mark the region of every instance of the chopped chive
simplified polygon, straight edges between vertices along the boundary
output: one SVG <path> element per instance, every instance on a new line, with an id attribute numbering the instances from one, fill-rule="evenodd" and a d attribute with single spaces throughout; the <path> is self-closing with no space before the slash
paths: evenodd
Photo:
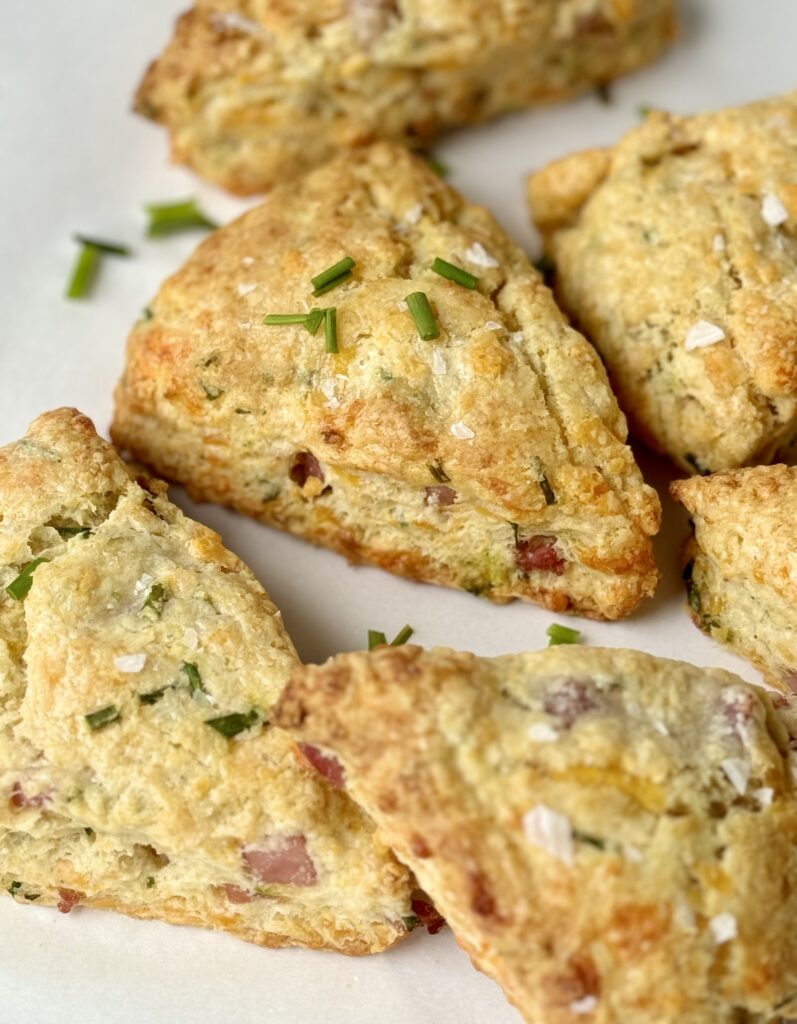
<path id="1" fill-rule="evenodd" d="M 579 643 L 581 634 L 577 630 L 554 623 L 547 628 L 546 632 L 549 638 L 549 642 L 548 646 Z"/>
<path id="2" fill-rule="evenodd" d="M 326 350 L 328 353 L 337 354 L 339 351 L 337 340 L 336 308 L 328 308 L 324 311 L 325 319 L 325 328 Z"/>
<path id="3" fill-rule="evenodd" d="M 148 876 L 146 880 L 146 888 L 149 889 L 153 888 L 156 885 L 154 876 Z"/>
<path id="4" fill-rule="evenodd" d="M 385 632 L 368 629 L 368 650 L 370 651 L 378 646 L 387 644 Z"/>
<path id="5" fill-rule="evenodd" d="M 139 702 L 144 705 L 154 705 L 163 697 L 168 687 L 162 687 L 162 688 L 144 693 L 140 693 L 138 696 Z"/>
<path id="6" fill-rule="evenodd" d="M 577 841 L 590 845 L 600 850 L 605 851 L 607 847 L 606 841 L 591 834 L 575 830 L 573 832 L 573 838 Z"/>
<path id="7" fill-rule="evenodd" d="M 100 265 L 100 251 L 92 245 L 83 245 L 79 253 L 66 292 L 66 297 L 70 299 L 78 299 L 83 298 L 88 294 L 95 279 Z"/>
<path id="8" fill-rule="evenodd" d="M 402 921 L 407 931 L 410 932 L 418 928 L 421 923 L 420 918 L 415 915 L 402 916 Z"/>
<path id="9" fill-rule="evenodd" d="M 414 633 L 414 629 L 410 625 L 405 625 L 391 642 L 391 646 L 395 647 L 404 645 Z"/>
<path id="10" fill-rule="evenodd" d="M 549 254 L 544 253 L 534 262 L 534 266 L 543 277 L 546 282 L 550 280 L 555 270 L 555 264 Z"/>
<path id="11" fill-rule="evenodd" d="M 32 584 L 32 576 L 37 567 L 43 563 L 48 562 L 50 559 L 43 557 L 38 557 L 27 564 L 18 575 L 6 588 L 6 592 L 14 599 L 19 601 L 24 600 L 31 588 Z"/>
<path id="12" fill-rule="evenodd" d="M 440 160 L 433 153 L 424 153 L 423 155 L 428 165 L 436 174 L 442 178 L 446 178 L 450 173 L 450 167 Z"/>
<path id="13" fill-rule="evenodd" d="M 89 838 L 93 838 L 95 836 L 95 832 L 93 828 L 89 827 L 84 827 L 83 831 L 85 835 Z"/>
<path id="14" fill-rule="evenodd" d="M 557 499 L 548 479 L 541 459 L 535 456 L 532 460 L 533 468 L 547 505 L 549 506 L 557 503 Z"/>
<path id="15" fill-rule="evenodd" d="M 92 531 L 90 527 L 75 527 L 55 526 L 55 528 L 61 538 L 65 540 L 68 540 L 76 536 L 82 536 L 86 538 L 91 535 Z"/>
<path id="16" fill-rule="evenodd" d="M 152 237 L 159 237 L 169 234 L 197 228 L 215 229 L 218 225 L 207 217 L 198 207 L 196 200 L 190 199 L 171 203 L 158 203 L 146 204 L 145 209 L 150 219 L 147 229 L 147 236 Z"/>
<path id="17" fill-rule="evenodd" d="M 150 608 L 160 618 L 165 604 L 168 599 L 168 594 L 165 587 L 159 583 L 154 583 L 151 587 L 144 602 L 144 608 Z"/>
<path id="18" fill-rule="evenodd" d="M 652 112 L 653 108 L 649 105 L 644 104 L 640 104 L 637 108 L 638 115 L 641 119 L 645 119 Z"/>
<path id="19" fill-rule="evenodd" d="M 24 899 L 32 902 L 38 900 L 41 894 L 35 893 L 30 894 L 24 894 Z"/>
<path id="20" fill-rule="evenodd" d="M 450 478 L 445 471 L 440 460 L 432 463 L 427 464 L 430 472 L 434 479 L 441 483 L 446 483 L 450 482 Z"/>
<path id="21" fill-rule="evenodd" d="M 224 394 L 224 390 L 214 385 L 203 382 L 200 382 L 202 388 L 209 401 L 214 401 Z"/>
<path id="22" fill-rule="evenodd" d="M 78 233 L 74 235 L 75 240 L 84 246 L 89 246 L 97 250 L 102 253 L 124 257 L 128 257 L 132 255 L 132 250 L 124 244 L 111 242 L 83 235 Z"/>
<path id="23" fill-rule="evenodd" d="M 517 547 L 519 539 L 519 525 L 514 522 L 509 522 L 513 532 L 515 546 Z"/>
<path id="24" fill-rule="evenodd" d="M 6 891 L 13 897 L 18 891 L 22 886 L 21 882 L 17 880 L 11 882 Z"/>
<path id="25" fill-rule="evenodd" d="M 206 724 L 227 738 L 231 738 L 248 729 L 258 720 L 258 714 L 254 709 L 246 713 L 234 713 L 206 720 Z"/>
<path id="26" fill-rule="evenodd" d="M 306 316 L 304 320 L 304 326 L 311 336 L 315 336 L 321 324 L 325 319 L 326 313 L 325 309 L 313 308 Z"/>
<path id="27" fill-rule="evenodd" d="M 120 714 L 118 708 L 113 704 L 107 706 L 92 713 L 85 715 L 85 719 L 89 727 L 92 731 L 96 731 L 106 726 L 111 723 L 120 719 Z"/>
<path id="28" fill-rule="evenodd" d="M 350 277 L 352 269 L 356 266 L 355 259 L 347 256 L 342 259 L 319 274 L 311 278 L 314 289 L 314 295 L 320 295 Z"/>
<path id="29" fill-rule="evenodd" d="M 306 324 L 308 314 L 300 313 L 290 313 L 288 314 L 269 314 L 264 317 L 263 323 L 270 326 L 294 324 Z"/>
<path id="30" fill-rule="evenodd" d="M 459 267 L 441 258 L 437 257 L 433 262 L 431 268 L 433 272 L 462 286 L 470 289 L 474 289 L 478 282 L 478 277 Z"/>
<path id="31" fill-rule="evenodd" d="M 141 315 L 138 322 L 146 322 L 153 319 L 154 315 L 153 310 L 148 306 L 143 308 Z"/>
<path id="32" fill-rule="evenodd" d="M 202 680 L 198 667 L 195 663 L 183 662 L 181 666 L 182 671 L 186 674 L 191 695 L 193 695 L 197 692 L 201 692 L 206 693 L 207 691 Z"/>
<path id="33" fill-rule="evenodd" d="M 424 292 L 415 292 L 405 297 L 407 304 L 414 321 L 420 337 L 424 340 L 435 340 L 439 335 L 439 329 L 427 297 Z"/>

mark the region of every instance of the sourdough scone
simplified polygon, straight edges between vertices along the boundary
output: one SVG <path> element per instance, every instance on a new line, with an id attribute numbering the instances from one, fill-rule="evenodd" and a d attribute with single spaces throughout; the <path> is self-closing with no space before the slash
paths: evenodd
<path id="1" fill-rule="evenodd" d="M 378 144 L 274 191 L 263 204 L 207 239 L 154 299 L 149 318 L 136 324 L 128 343 L 127 364 L 116 394 L 114 441 L 201 499 L 223 502 L 262 520 L 402 575 L 468 589 L 500 601 L 520 596 L 600 618 L 626 616 L 655 586 L 657 576 L 649 536 L 659 528 L 659 499 L 643 482 L 626 440 L 626 427 L 595 351 L 565 321 L 536 271 L 485 210 L 468 205 L 417 158 L 397 146 Z M 327 352 L 324 323 L 314 336 L 304 323 L 272 326 L 263 322 L 267 314 L 306 314 L 313 306 L 336 310 L 336 353 Z M 354 271 L 334 289 L 314 298 L 311 277 L 349 257 Z M 423 341 L 406 299 L 425 294 L 437 338 Z M 470 289 L 430 270 L 440 256 L 474 277 Z"/>
<path id="2" fill-rule="evenodd" d="M 673 496 L 690 511 L 694 531 L 686 546 L 684 575 L 692 617 L 697 625 L 712 638 L 727 645 L 756 665 L 770 683 L 788 692 L 797 691 L 797 468 L 778 465 L 722 472 L 708 477 L 677 481 L 670 486 Z"/>
<path id="3" fill-rule="evenodd" d="M 373 825 L 344 794 L 336 792 L 299 762 L 289 736 L 269 723 L 270 709 L 297 659 L 278 612 L 247 568 L 222 546 L 217 534 L 187 519 L 166 499 L 163 484 L 133 481 L 113 449 L 95 434 L 90 421 L 72 409 L 39 417 L 23 440 L 0 450 L 0 881 L 18 903 L 56 903 L 64 911 L 79 902 L 136 916 L 217 928 L 266 946 L 304 945 L 360 954 L 383 950 L 406 934 L 411 890 L 408 873 L 373 835 Z"/>
<path id="4" fill-rule="evenodd" d="M 500 0 L 292 0 L 199 0 L 179 20 L 171 42 L 145 75 L 135 100 L 137 111 L 166 125 L 171 135 L 173 157 L 233 191 L 246 194 L 270 187 L 331 158 L 337 151 L 383 138 L 421 146 L 449 127 L 486 119 L 533 103 L 562 97 L 606 82 L 653 59 L 673 36 L 673 0 L 526 0 L 512 5 Z"/>
<path id="5" fill-rule="evenodd" d="M 337 765 L 337 775 L 378 824 L 381 835 L 413 870 L 478 966 L 499 982 L 530 1024 L 738 1024 L 760 1024 L 797 1013 L 797 810 L 788 729 L 763 692 L 724 671 L 698 668 L 630 651 L 564 648 L 486 659 L 442 649 L 427 652 L 414 647 L 337 657 L 323 666 L 297 670 L 277 706 L 276 721 L 290 729 L 318 764 Z"/>
<path id="6" fill-rule="evenodd" d="M 613 149 L 587 151 L 554 163 L 529 179 L 530 205 L 556 267 L 556 292 L 564 308 L 599 349 L 633 431 L 690 473 L 704 473 L 772 460 L 777 448 L 797 435 L 797 97 L 796 93 L 743 107 L 689 118 L 653 112 Z"/>

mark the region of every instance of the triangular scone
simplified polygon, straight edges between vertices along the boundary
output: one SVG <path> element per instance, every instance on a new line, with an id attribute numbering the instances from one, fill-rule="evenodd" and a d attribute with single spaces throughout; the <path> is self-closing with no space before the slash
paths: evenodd
<path id="1" fill-rule="evenodd" d="M 727 645 L 756 665 L 771 683 L 788 692 L 797 690 L 797 467 L 775 465 L 720 473 L 672 483 L 671 493 L 690 513 L 694 531 L 685 549 L 685 575 L 689 604 L 695 623 L 712 638 Z"/>
<path id="2" fill-rule="evenodd" d="M 354 804 L 299 763 L 288 735 L 268 723 L 271 705 L 298 661 L 277 610 L 247 568 L 225 549 L 215 533 L 186 518 L 165 498 L 163 485 L 133 482 L 112 447 L 97 437 L 90 421 L 71 409 L 39 417 L 24 439 L 0 451 L 0 882 L 18 902 L 58 903 L 65 911 L 77 902 L 139 916 L 222 929 L 264 946 L 303 945 L 359 954 L 383 950 L 407 933 L 402 918 L 411 914 L 409 874 L 373 836 L 373 825 Z"/>
<path id="3" fill-rule="evenodd" d="M 244 193 L 265 189 L 327 160 L 339 150 L 382 138 L 422 145 L 446 129 L 598 86 L 653 59 L 673 36 L 673 0 L 531 0 L 510 4 L 502 0 L 274 0 L 199 0 L 178 20 L 173 39 L 145 75 L 135 99 L 138 112 L 168 126 L 174 157 L 231 190 Z"/>
<path id="4" fill-rule="evenodd" d="M 530 178 L 529 195 L 533 214 L 556 266 L 556 296 L 601 353 L 633 431 L 688 472 L 705 473 L 773 459 L 776 449 L 797 435 L 797 91 L 783 97 L 686 119 L 654 110 L 612 150 L 592 150 L 555 162 Z"/>
<path id="5" fill-rule="evenodd" d="M 178 273 L 167 281 L 129 340 L 127 364 L 117 392 L 113 439 L 162 474 L 185 484 L 196 498 L 226 503 L 266 522 L 402 575 L 471 590 L 497 600 L 520 597 L 602 618 L 621 618 L 653 591 L 657 578 L 649 537 L 659 526 L 659 499 L 643 482 L 626 441 L 626 426 L 593 348 L 568 326 L 538 274 L 485 210 L 469 205 L 420 160 L 401 148 L 383 144 L 336 161 L 272 193 L 264 203 L 206 240 Z M 313 336 L 304 324 L 264 325 L 267 314 L 304 314 L 313 307 L 337 309 L 337 355 L 326 351 L 324 323 Z M 423 341 L 405 300 L 414 293 L 426 294 L 440 336 Z M 352 275 L 318 298 L 310 279 L 347 256 L 355 261 Z M 439 257 L 478 277 L 476 288 L 465 287 L 429 269 Z"/>
<path id="6" fill-rule="evenodd" d="M 377 823 L 382 836 L 416 875 L 477 965 L 499 982 L 530 1024 L 731 1024 L 740 1020 L 769 1024 L 778 1009 L 788 1018 L 797 1012 L 797 807 L 786 723 L 777 716 L 764 692 L 723 671 L 698 668 L 630 651 L 564 648 L 487 659 L 440 649 L 427 652 L 413 647 L 337 657 L 323 666 L 297 670 L 276 708 L 276 720 L 335 766 L 347 789 Z"/>

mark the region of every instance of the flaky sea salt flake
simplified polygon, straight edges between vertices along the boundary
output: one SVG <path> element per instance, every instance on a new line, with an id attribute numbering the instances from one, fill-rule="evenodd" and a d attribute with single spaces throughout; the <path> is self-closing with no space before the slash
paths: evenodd
<path id="1" fill-rule="evenodd" d="M 545 850 L 554 857 L 568 866 L 573 865 L 573 842 L 572 827 L 569 819 L 543 804 L 539 804 L 523 815 L 523 829 L 527 840 L 533 845 Z"/>
<path id="2" fill-rule="evenodd" d="M 460 421 L 452 424 L 450 430 L 453 435 L 459 439 L 464 440 L 472 439 L 475 435 L 474 431 L 470 429 L 467 425 Z"/>
<path id="3" fill-rule="evenodd" d="M 478 266 L 486 269 L 497 268 L 500 264 L 491 256 L 480 242 L 473 242 L 464 254 L 467 261 Z"/>
<path id="4" fill-rule="evenodd" d="M 766 193 L 763 197 L 761 205 L 761 213 L 763 218 L 767 224 L 773 227 L 777 227 L 784 223 L 788 220 L 789 216 L 788 210 L 777 195 L 773 193 Z"/>
<path id="5" fill-rule="evenodd" d="M 686 351 L 690 351 L 709 346 L 724 340 L 726 336 L 722 328 L 705 320 L 698 320 L 688 332 L 685 341 L 685 347 Z"/>
<path id="6" fill-rule="evenodd" d="M 147 658 L 145 653 L 137 653 L 135 654 L 121 655 L 114 658 L 114 664 L 117 669 L 125 673 L 132 674 L 138 673 L 144 668 Z"/>
<path id="7" fill-rule="evenodd" d="M 709 921 L 709 928 L 715 941 L 718 945 L 726 943 L 737 937 L 738 929 L 736 918 L 731 913 L 723 913 L 712 917 Z"/>

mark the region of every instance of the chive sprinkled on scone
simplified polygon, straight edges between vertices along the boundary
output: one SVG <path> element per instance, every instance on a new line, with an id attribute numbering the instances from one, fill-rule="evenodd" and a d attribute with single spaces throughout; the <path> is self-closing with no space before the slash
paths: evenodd
<path id="1" fill-rule="evenodd" d="M 440 331 L 427 296 L 424 292 L 418 291 L 406 296 L 405 300 L 414 321 L 420 337 L 424 340 L 434 340 L 439 336 Z"/>
<path id="2" fill-rule="evenodd" d="M 322 295 L 346 281 L 352 277 L 352 271 L 356 264 L 354 259 L 347 256 L 311 279 L 313 286 L 313 295 L 318 296 Z"/>
<path id="3" fill-rule="evenodd" d="M 337 311 L 335 307 L 324 309 L 325 335 L 326 351 L 332 354 L 336 354 L 339 352 L 337 336 Z"/>
<path id="4" fill-rule="evenodd" d="M 33 574 L 40 565 L 49 561 L 46 557 L 41 556 L 34 559 L 27 564 L 18 575 L 6 588 L 6 592 L 14 599 L 21 602 L 26 597 L 30 590 L 33 582 Z"/>
<path id="5" fill-rule="evenodd" d="M 478 283 L 478 277 L 459 267 L 437 256 L 433 262 L 431 267 L 432 271 L 445 278 L 470 289 L 474 289 Z"/>
<path id="6" fill-rule="evenodd" d="M 233 713 L 206 720 L 205 724 L 209 726 L 227 738 L 232 738 L 252 727 L 259 719 L 258 712 L 253 709 L 246 713 Z"/>
<path id="7" fill-rule="evenodd" d="M 120 719 L 120 712 L 116 705 L 111 704 L 84 716 L 89 728 L 93 731 L 97 731 L 112 723 Z"/>

